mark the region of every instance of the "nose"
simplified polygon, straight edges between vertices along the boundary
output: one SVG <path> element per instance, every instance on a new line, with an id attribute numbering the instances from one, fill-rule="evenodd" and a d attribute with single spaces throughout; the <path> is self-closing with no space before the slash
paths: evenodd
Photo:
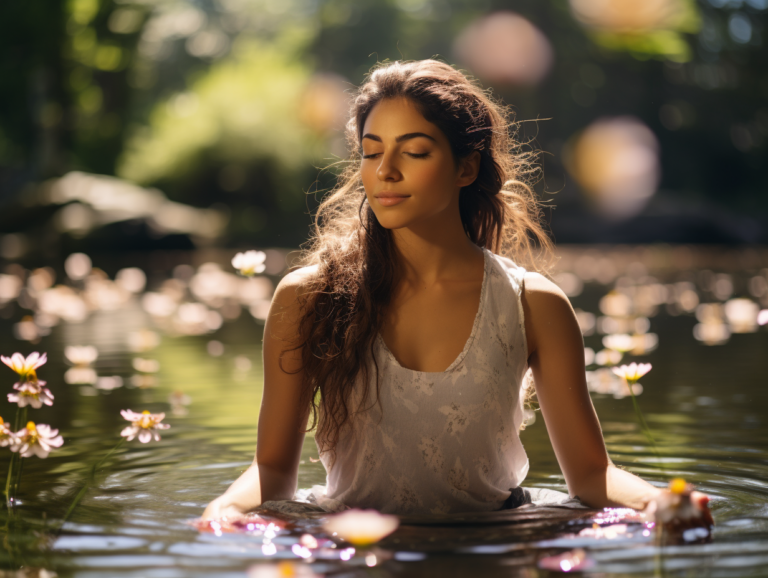
<path id="1" fill-rule="evenodd" d="M 399 181 L 402 177 L 391 155 L 385 153 L 381 155 L 381 161 L 376 173 L 378 178 L 380 181 L 389 182 Z"/>

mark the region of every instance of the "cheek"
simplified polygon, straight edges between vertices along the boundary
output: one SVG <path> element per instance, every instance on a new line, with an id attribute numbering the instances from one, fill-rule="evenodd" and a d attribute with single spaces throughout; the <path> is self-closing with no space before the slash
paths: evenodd
<path id="1" fill-rule="evenodd" d="M 376 172 L 376 168 L 373 163 L 363 163 L 361 167 L 361 177 L 366 194 L 373 193 L 377 180 Z"/>
<path id="2" fill-rule="evenodd" d="M 414 183 L 418 188 L 425 199 L 428 198 L 432 201 L 450 198 L 450 191 L 454 183 L 452 176 L 451 167 L 445 163 L 424 163 L 414 175 Z"/>
<path id="3" fill-rule="evenodd" d="M 445 185 L 450 182 L 451 178 L 450 168 L 444 163 L 433 162 L 435 163 L 424 163 L 416 174 L 419 181 L 425 184 L 431 184 L 430 188 L 437 188 L 444 189 Z"/>

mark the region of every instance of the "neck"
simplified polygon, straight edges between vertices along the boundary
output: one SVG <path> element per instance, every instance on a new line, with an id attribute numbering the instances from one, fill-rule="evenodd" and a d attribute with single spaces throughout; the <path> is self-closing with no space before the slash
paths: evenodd
<path id="1" fill-rule="evenodd" d="M 392 232 L 401 278 L 429 285 L 442 280 L 459 277 L 465 275 L 467 268 L 475 265 L 483 251 L 469 239 L 464 230 L 458 210 L 448 215 L 442 214 L 430 219 Z"/>

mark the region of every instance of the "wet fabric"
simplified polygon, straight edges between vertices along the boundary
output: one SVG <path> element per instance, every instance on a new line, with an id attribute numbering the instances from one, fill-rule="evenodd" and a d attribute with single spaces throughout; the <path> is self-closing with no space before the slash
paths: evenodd
<path id="1" fill-rule="evenodd" d="M 379 335 L 374 348 L 379 378 L 379 402 L 354 415 L 340 435 L 335 454 L 321 452 L 320 457 L 327 472 L 327 486 L 314 488 L 313 500 L 327 511 L 339 511 L 347 507 L 373 508 L 386 513 L 414 515 L 441 515 L 462 512 L 492 511 L 501 509 L 526 476 L 529 464 L 518 434 L 523 418 L 523 385 L 527 369 L 527 347 L 521 298 L 525 270 L 510 260 L 484 250 L 484 272 L 479 305 L 471 333 L 462 352 L 444 372 L 420 372 L 401 367 Z M 371 400 L 376 400 L 375 379 L 368 384 Z M 362 393 L 363 384 L 358 382 L 357 395 Z"/>
<path id="2" fill-rule="evenodd" d="M 571 510 L 585 510 L 590 508 L 576 497 L 571 497 L 567 494 L 559 491 L 546 488 L 530 488 L 517 487 L 511 491 L 509 496 L 498 512 L 515 509 L 522 507 L 551 508 L 563 508 Z M 258 508 L 257 512 L 267 513 L 299 518 L 315 518 L 329 513 L 328 509 L 320 506 L 316 500 L 316 495 L 323 495 L 325 491 L 325 486 L 316 486 L 312 488 L 298 490 L 293 500 L 267 501 Z M 456 518 L 450 514 L 441 515 L 417 516 L 403 522 L 432 523 L 456 522 Z M 489 521 L 494 521 L 494 511 L 486 512 Z M 340 508 L 333 513 L 347 510 L 346 506 L 336 504 Z M 482 519 L 472 518 L 477 522 Z"/>

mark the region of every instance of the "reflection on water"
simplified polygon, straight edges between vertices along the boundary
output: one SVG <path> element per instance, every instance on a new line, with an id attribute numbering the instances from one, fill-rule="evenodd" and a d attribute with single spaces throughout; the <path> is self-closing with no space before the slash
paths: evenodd
<path id="1" fill-rule="evenodd" d="M 56 286 L 52 270 L 29 272 L 11 266 L 0 277 L 1 353 L 47 351 L 50 362 L 39 371 L 55 396 L 55 406 L 32 410 L 35 421 L 60 429 L 66 443 L 46 459 L 25 459 L 16 517 L 0 514 L 3 531 L 2 568 L 41 568 L 75 576 L 244 576 L 247 569 L 264 560 L 292 561 L 302 566 L 256 567 L 251 576 L 332 574 L 532 576 L 563 562 L 607 575 L 634 573 L 709 576 L 758 576 L 768 561 L 768 430 L 765 410 L 768 333 L 764 327 L 768 305 L 768 258 L 762 253 L 642 248 L 621 250 L 563 250 L 557 281 L 572 298 L 584 335 L 591 388 L 609 451 L 616 463 L 662 486 L 673 476 L 685 477 L 711 496 L 716 525 L 713 543 L 656 547 L 652 533 L 630 518 L 615 519 L 597 529 L 574 513 L 518 512 L 485 525 L 471 518 L 451 527 L 405 525 L 376 548 L 353 552 L 325 541 L 318 520 L 242 533 L 200 533 L 189 523 L 251 463 L 256 442 L 256 424 L 261 396 L 261 324 L 276 277 L 238 278 L 225 266 L 177 267 L 173 277 L 143 286 L 134 271 L 113 281 L 96 269 Z M 58 537 L 53 531 L 77 492 L 88 468 L 115 445 L 123 425 L 119 410 L 166 412 L 171 426 L 159 443 L 128 443 L 96 473 L 96 481 Z M 565 486 L 541 419 L 521 434 L 532 464 L 526 485 L 563 490 Z M 630 400 L 608 378 L 611 366 L 632 361 L 653 363 L 654 370 L 642 379 L 641 403 L 657 446 L 658 459 L 637 423 Z M 301 458 L 299 486 L 305 488 L 325 481 L 313 439 L 308 435 Z M 11 452 L 0 452 L 0 476 L 6 473 Z M 12 419 L 14 407 L 2 400 L 0 415 Z M 7 370 L 0 374 L 10 392 L 14 376 Z"/>

